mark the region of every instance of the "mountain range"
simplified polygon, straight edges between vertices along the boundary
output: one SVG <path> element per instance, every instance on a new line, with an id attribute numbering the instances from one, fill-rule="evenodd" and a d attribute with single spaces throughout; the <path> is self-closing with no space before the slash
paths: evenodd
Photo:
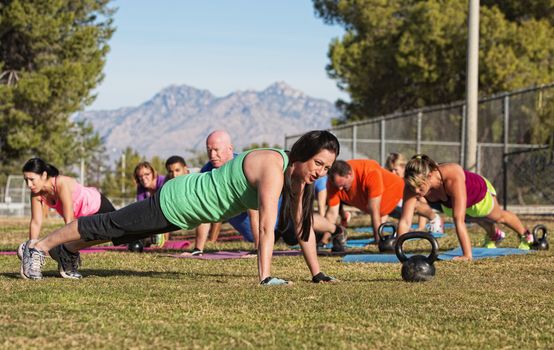
<path id="1" fill-rule="evenodd" d="M 185 85 L 173 85 L 163 89 L 152 98 L 136 107 L 127 107 L 111 110 L 86 111 L 76 114 L 75 120 L 88 120 L 103 139 L 108 150 L 115 149 L 122 150 L 129 146 L 143 155 L 149 157 L 156 155 L 165 158 L 175 154 L 187 157 L 205 150 L 205 138 L 211 131 L 223 129 L 228 131 L 238 152 L 254 143 L 284 146 L 285 135 L 292 135 L 315 129 L 328 129 L 331 125 L 331 120 L 340 116 L 339 112 L 332 103 L 326 100 L 311 97 L 283 82 L 277 82 L 260 91 L 247 90 L 234 92 L 222 97 L 214 96 L 210 91 L 198 89 Z"/>

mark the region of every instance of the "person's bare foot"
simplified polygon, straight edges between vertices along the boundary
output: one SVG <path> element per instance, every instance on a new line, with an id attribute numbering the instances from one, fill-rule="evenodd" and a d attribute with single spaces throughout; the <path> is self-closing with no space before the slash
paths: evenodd
<path id="1" fill-rule="evenodd" d="M 458 261 L 471 261 L 472 259 L 472 257 L 462 256 L 456 256 L 458 257 L 454 257 L 453 260 Z"/>

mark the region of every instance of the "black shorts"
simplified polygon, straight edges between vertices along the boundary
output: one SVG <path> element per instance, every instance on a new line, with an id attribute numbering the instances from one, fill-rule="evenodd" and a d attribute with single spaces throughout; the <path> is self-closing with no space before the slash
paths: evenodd
<path id="1" fill-rule="evenodd" d="M 179 230 L 180 228 L 169 222 L 162 213 L 160 205 L 160 194 L 158 192 L 144 200 L 134 203 L 115 211 L 78 218 L 78 230 L 82 239 L 86 241 L 112 241 L 114 245 L 118 245 L 131 242 L 148 237 L 154 234 L 164 233 Z"/>
<path id="2" fill-rule="evenodd" d="M 299 244 L 298 238 L 296 235 L 296 231 L 294 226 L 292 223 L 288 223 L 285 229 L 282 231 L 278 228 L 275 229 L 275 243 L 279 238 L 283 238 L 283 241 L 288 245 L 293 246 Z"/>
<path id="3" fill-rule="evenodd" d="M 100 194 L 101 198 L 101 202 L 100 207 L 96 214 L 111 212 L 116 210 L 112 203 L 109 200 L 109 199 L 102 194 Z"/>

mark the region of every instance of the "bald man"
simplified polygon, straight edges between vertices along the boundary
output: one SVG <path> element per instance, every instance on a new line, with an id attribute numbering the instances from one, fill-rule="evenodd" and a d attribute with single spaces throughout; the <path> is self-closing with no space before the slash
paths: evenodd
<path id="1" fill-rule="evenodd" d="M 238 155 L 233 152 L 234 148 L 232 144 L 230 135 L 225 131 L 221 130 L 217 130 L 210 133 L 206 140 L 206 148 L 209 161 L 201 168 L 200 172 L 207 172 L 220 167 L 233 158 Z M 229 223 L 242 235 L 245 240 L 253 242 L 257 246 L 257 238 L 258 229 L 251 227 L 250 215 L 254 211 L 250 211 L 238 215 L 228 220 Z M 192 252 L 192 255 L 201 255 L 209 235 L 212 241 L 216 240 L 222 223 L 208 223 L 197 226 L 196 233 L 196 238 L 195 247 Z"/>

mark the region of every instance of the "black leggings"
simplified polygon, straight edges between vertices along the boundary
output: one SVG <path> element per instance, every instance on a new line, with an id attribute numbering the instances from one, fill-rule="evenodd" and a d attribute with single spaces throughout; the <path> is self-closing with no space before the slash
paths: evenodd
<path id="1" fill-rule="evenodd" d="M 144 200 L 133 203 L 116 211 L 98 214 L 86 217 L 82 217 L 78 219 L 78 230 L 82 239 L 86 241 L 107 240 L 111 240 L 115 245 L 119 245 L 139 240 L 150 236 L 153 234 L 165 233 L 181 229 L 169 222 L 162 213 L 160 205 L 160 193 L 158 192 Z"/>

